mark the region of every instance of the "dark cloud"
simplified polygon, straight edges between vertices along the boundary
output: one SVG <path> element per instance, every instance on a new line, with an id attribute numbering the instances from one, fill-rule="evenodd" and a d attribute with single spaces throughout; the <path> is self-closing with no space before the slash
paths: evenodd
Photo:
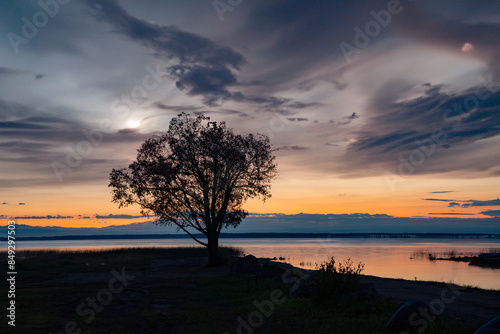
<path id="1" fill-rule="evenodd" d="M 354 111 L 354 113 L 352 113 L 352 115 L 347 117 L 347 119 L 352 120 L 359 118 L 361 116 L 357 115 Z"/>
<path id="2" fill-rule="evenodd" d="M 8 205 L 8 203 L 6 202 L 2 202 L 1 205 Z"/>
<path id="3" fill-rule="evenodd" d="M 481 214 L 494 217 L 500 217 L 500 210 L 488 210 L 486 211 L 480 212 L 480 214 Z"/>
<path id="4" fill-rule="evenodd" d="M 200 110 L 202 108 L 199 106 L 194 106 L 192 105 L 188 106 L 168 105 L 161 102 L 155 102 L 154 104 L 153 102 L 153 107 L 164 110 L 171 110 L 179 113 L 183 112 L 187 112 L 187 113 Z"/>
<path id="5" fill-rule="evenodd" d="M 18 203 L 18 205 L 26 205 L 26 203 Z"/>
<path id="6" fill-rule="evenodd" d="M 18 76 L 27 75 L 34 76 L 34 80 L 40 79 L 46 76 L 45 74 L 38 74 L 31 71 L 16 69 L 9 68 L 0 66 L 0 79 L 3 75 L 5 77 Z"/>
<path id="7" fill-rule="evenodd" d="M 334 123 L 338 125 L 346 125 L 351 124 L 353 120 L 360 118 L 358 117 L 361 117 L 354 112 L 349 116 L 343 118 L 345 119 L 344 121 L 336 122 L 332 120 L 330 120 L 330 123 Z"/>
<path id="8" fill-rule="evenodd" d="M 166 71 L 175 79 L 177 88 L 186 92 L 190 95 L 202 96 L 204 104 L 210 106 L 218 106 L 220 101 L 230 100 L 240 102 L 267 104 L 261 108 L 265 110 L 275 111 L 271 105 L 278 101 L 282 104 L 291 100 L 262 95 L 248 94 L 233 89 L 249 85 L 244 83 L 239 83 L 236 75 L 247 61 L 241 53 L 233 49 L 196 34 L 184 31 L 175 26 L 163 26 L 133 17 L 116 1 L 102 1 L 88 0 L 84 2 L 92 8 L 97 19 L 112 25 L 117 33 L 152 50 L 154 55 L 171 63 L 175 61 L 177 64 L 169 66 Z M 302 108 L 318 106 L 321 104 L 315 102 L 301 103 L 290 103 L 289 108 Z M 283 115 L 287 112 L 283 110 L 279 110 Z M 251 85 L 256 85 L 255 81 Z"/>
<path id="9" fill-rule="evenodd" d="M 500 206 L 500 199 L 488 200 L 483 201 L 481 200 L 470 200 L 462 201 L 450 199 L 444 199 L 426 198 L 422 198 L 422 200 L 431 201 L 449 202 L 448 203 L 448 207 L 456 207 L 460 206 L 464 208 L 472 207 L 491 206 Z"/>
<path id="10" fill-rule="evenodd" d="M 310 119 L 306 118 L 299 117 L 297 118 L 287 118 L 287 120 L 294 122 L 292 121 L 302 122 L 307 121 Z"/>
<path id="11" fill-rule="evenodd" d="M 415 161 L 405 168 L 412 174 L 441 173 L 459 171 L 467 171 L 479 176 L 499 174 L 500 157 L 491 155 L 489 151 L 473 159 L 465 159 L 466 152 L 472 149 L 471 145 L 485 139 L 500 135 L 500 91 L 489 91 L 483 86 L 474 87 L 459 93 L 443 92 L 441 86 L 434 86 L 418 97 L 410 99 L 402 99 L 402 96 L 417 88 L 399 87 L 395 84 L 388 84 L 373 95 L 372 113 L 367 122 L 348 146 L 343 162 L 345 166 L 340 167 L 341 172 L 360 174 L 353 170 L 353 166 L 358 166 L 363 173 L 380 174 L 388 172 L 399 173 L 402 165 Z"/>
<path id="12" fill-rule="evenodd" d="M 461 215 L 459 216 L 466 215 L 476 215 L 472 213 L 461 213 L 453 212 L 451 213 L 427 213 L 430 215 Z"/>
<path id="13" fill-rule="evenodd" d="M 25 71 L 14 69 L 4 67 L 0 67 L 0 76 L 10 76 L 15 75 L 26 74 L 26 71 Z"/>
<path id="14" fill-rule="evenodd" d="M 139 19 L 128 14 L 122 6 L 115 1 L 108 1 L 104 2 L 90 0 L 85 2 L 93 8 L 98 19 L 112 24 L 116 32 L 132 40 L 152 49 L 156 56 L 168 60 L 176 60 L 179 64 L 168 67 L 168 71 L 176 80 L 176 86 L 192 95 L 205 95 L 205 104 L 214 105 L 216 100 L 232 98 L 228 88 L 235 85 L 237 80 L 232 70 L 239 70 L 245 62 L 244 56 L 228 47 L 219 44 L 201 36 L 183 31 L 174 26 L 162 26 Z"/>
<path id="15" fill-rule="evenodd" d="M 455 192 L 453 191 L 435 191 L 433 192 L 429 192 L 432 194 L 437 194 L 448 193 Z"/>
<path id="16" fill-rule="evenodd" d="M 309 109 L 315 107 L 323 106 L 323 104 L 321 103 L 316 102 L 304 103 L 296 101 L 291 103 L 290 102 L 287 106 L 288 108 L 301 109 Z"/>
<path id="17" fill-rule="evenodd" d="M 431 201 L 436 201 L 447 202 L 451 202 L 455 200 L 446 199 L 442 199 L 428 198 L 427 198 L 422 198 L 422 200 Z"/>
<path id="18" fill-rule="evenodd" d="M 469 207 L 488 206 L 500 206 L 500 199 L 495 199 L 493 200 L 488 200 L 484 201 L 478 200 L 471 200 L 465 201 L 465 203 L 461 206 L 465 207 Z"/>

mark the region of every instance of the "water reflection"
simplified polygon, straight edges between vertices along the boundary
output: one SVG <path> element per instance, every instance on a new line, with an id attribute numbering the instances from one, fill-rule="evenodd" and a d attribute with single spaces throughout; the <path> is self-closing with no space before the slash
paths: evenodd
<path id="1" fill-rule="evenodd" d="M 355 264 L 361 262 L 365 264 L 364 274 L 382 277 L 451 282 L 462 285 L 471 285 L 491 289 L 500 289 L 500 269 L 483 268 L 469 265 L 463 262 L 441 261 L 430 261 L 424 257 L 420 258 L 414 256 L 418 251 L 442 254 L 453 252 L 457 255 L 467 255 L 485 252 L 492 248 L 500 248 L 500 239 L 378 239 L 372 238 L 307 239 L 234 239 L 221 239 L 221 244 L 242 247 L 247 254 L 252 254 L 258 257 L 285 257 L 287 262 L 300 267 L 311 269 L 315 268 L 315 264 L 328 260 L 333 255 L 337 261 L 342 261 L 350 257 Z M 60 241 L 18 241 L 19 249 L 34 248 L 81 248 L 79 249 L 154 246 L 195 246 L 194 242 L 189 239 L 143 239 L 125 240 L 82 240 Z"/>

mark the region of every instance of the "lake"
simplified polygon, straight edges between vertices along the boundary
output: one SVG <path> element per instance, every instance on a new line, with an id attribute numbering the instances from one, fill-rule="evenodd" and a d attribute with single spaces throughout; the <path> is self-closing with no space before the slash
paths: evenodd
<path id="1" fill-rule="evenodd" d="M 363 274 L 382 277 L 445 282 L 451 282 L 462 285 L 470 285 L 483 288 L 500 290 L 500 269 L 495 269 L 472 266 L 462 262 L 442 261 L 430 261 L 425 257 L 415 258 L 415 253 L 424 254 L 434 253 L 446 257 L 451 251 L 458 255 L 469 255 L 487 252 L 491 249 L 500 249 L 500 239 L 434 239 L 412 238 L 325 238 L 311 239 L 279 238 L 225 238 L 220 240 L 220 245 L 228 245 L 241 247 L 246 254 L 252 254 L 258 257 L 282 257 L 287 262 L 299 267 L 310 269 L 315 267 L 315 263 L 320 263 L 334 256 L 338 262 L 349 258 L 356 264 L 360 261 L 366 265 Z M 154 246 L 197 246 L 195 242 L 189 239 L 108 239 L 98 240 L 16 241 L 17 250 L 32 248 L 61 248 L 76 249 Z"/>

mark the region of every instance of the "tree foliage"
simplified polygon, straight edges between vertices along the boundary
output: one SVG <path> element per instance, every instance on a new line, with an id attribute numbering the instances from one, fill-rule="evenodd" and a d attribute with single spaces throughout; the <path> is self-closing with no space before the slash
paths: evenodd
<path id="1" fill-rule="evenodd" d="M 223 228 L 236 227 L 248 213 L 241 207 L 248 198 L 261 197 L 264 201 L 271 196 L 270 183 L 277 173 L 277 167 L 269 139 L 265 136 L 249 134 L 244 136 L 235 133 L 226 126 L 225 122 L 210 122 L 208 117 L 200 116 L 193 118 L 183 113 L 171 120 L 168 132 L 148 138 L 138 150 L 137 159 L 126 168 L 111 171 L 109 186 L 113 188 L 113 201 L 123 207 L 137 203 L 142 209 L 141 213 L 146 216 L 155 215 L 158 223 L 169 225 L 173 224 L 188 234 L 199 243 L 210 248 L 210 243 L 217 245 L 219 234 Z M 193 236 L 192 231 L 203 233 L 208 241 L 204 242 Z"/>

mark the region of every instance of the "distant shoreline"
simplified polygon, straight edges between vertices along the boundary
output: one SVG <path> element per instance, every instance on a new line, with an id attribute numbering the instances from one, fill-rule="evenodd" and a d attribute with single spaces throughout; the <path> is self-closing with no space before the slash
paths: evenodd
<path id="1" fill-rule="evenodd" d="M 243 239 L 282 239 L 286 238 L 297 239 L 320 238 L 385 238 L 401 239 L 404 238 L 420 239 L 424 238 L 431 239 L 500 239 L 500 234 L 486 234 L 482 233 L 478 234 L 440 233 L 222 233 L 219 238 L 224 239 L 238 238 Z M 189 239 L 190 237 L 185 234 L 123 234 L 119 235 L 78 235 L 29 237 L 18 237 L 17 241 L 41 241 L 64 240 L 99 240 L 122 239 Z M 0 241 L 7 241 L 7 237 L 1 237 Z M 199 234 L 194 236 L 203 238 L 203 235 Z"/>

